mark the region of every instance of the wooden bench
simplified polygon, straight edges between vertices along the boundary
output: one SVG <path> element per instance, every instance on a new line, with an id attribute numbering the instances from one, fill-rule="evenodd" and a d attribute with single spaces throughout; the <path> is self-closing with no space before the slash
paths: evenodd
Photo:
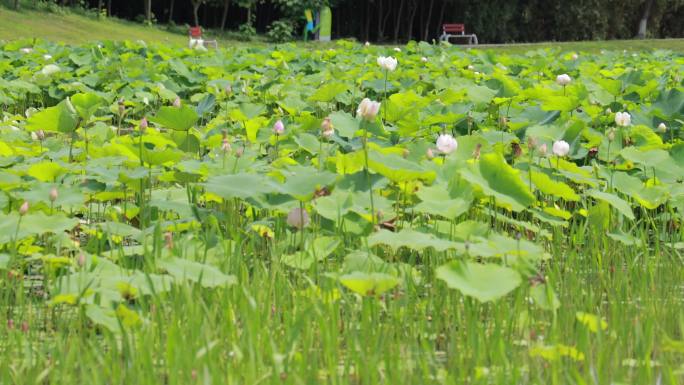
<path id="1" fill-rule="evenodd" d="M 217 50 L 218 45 L 216 40 L 207 40 L 203 39 L 203 32 L 200 26 L 196 26 L 194 27 L 190 27 L 189 32 L 190 43 L 190 47 L 193 48 L 195 44 L 199 44 L 206 48 L 211 47 Z"/>
<path id="2" fill-rule="evenodd" d="M 476 34 L 465 34 L 465 24 L 443 24 L 442 28 L 443 32 L 440 37 L 440 41 L 448 42 L 452 39 L 467 39 L 468 45 L 478 45 L 478 40 Z"/>

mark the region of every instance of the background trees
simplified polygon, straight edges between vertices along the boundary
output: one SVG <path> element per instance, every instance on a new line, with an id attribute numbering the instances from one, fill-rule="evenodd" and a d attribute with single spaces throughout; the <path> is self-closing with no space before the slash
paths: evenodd
<path id="1" fill-rule="evenodd" d="M 199 24 L 206 28 L 235 29 L 246 25 L 258 32 L 265 32 L 274 21 L 286 21 L 297 35 L 304 22 L 303 10 L 328 5 L 333 7 L 333 37 L 349 37 L 364 41 L 399 42 L 410 40 L 430 40 L 439 38 L 441 23 L 461 22 L 466 24 L 467 30 L 477 33 L 481 42 L 494 43 L 539 41 L 632 38 L 638 35 L 648 37 L 684 37 L 684 0 L 490 0 L 486 1 L 470 0 L 143 0 L 108 0 L 106 5 L 112 15 L 123 18 L 182 24 Z M 81 0 L 86 7 L 104 7 L 102 0 Z M 60 0 L 48 0 L 67 5 L 75 2 Z"/>

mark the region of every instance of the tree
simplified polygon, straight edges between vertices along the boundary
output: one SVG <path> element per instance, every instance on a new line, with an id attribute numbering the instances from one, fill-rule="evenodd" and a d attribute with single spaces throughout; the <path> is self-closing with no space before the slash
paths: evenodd
<path id="1" fill-rule="evenodd" d="M 151 24 L 152 22 L 152 17 L 151 6 L 152 0 L 144 0 L 144 5 L 145 19 L 147 24 Z"/>
<path id="2" fill-rule="evenodd" d="M 228 11 L 230 4 L 230 0 L 224 0 L 223 12 L 221 22 L 221 30 L 224 31 L 227 19 Z"/>
<path id="3" fill-rule="evenodd" d="M 654 1 L 655 0 L 647 0 L 645 6 L 644 11 L 640 20 L 637 34 L 637 38 L 643 39 L 646 37 L 647 29 L 647 24 Z"/>
<path id="4" fill-rule="evenodd" d="M 205 3 L 206 0 L 191 0 L 192 6 L 193 11 L 194 23 L 195 26 L 199 26 L 199 22 L 198 11 L 201 5 Z"/>

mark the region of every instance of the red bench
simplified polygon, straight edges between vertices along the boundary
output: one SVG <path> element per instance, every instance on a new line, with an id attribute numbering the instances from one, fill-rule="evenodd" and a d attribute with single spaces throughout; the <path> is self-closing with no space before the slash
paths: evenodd
<path id="1" fill-rule="evenodd" d="M 443 32 L 439 39 L 442 41 L 449 42 L 451 38 L 460 39 L 467 39 L 468 45 L 478 45 L 478 40 L 476 34 L 465 34 L 465 24 L 443 24 L 442 28 Z"/>

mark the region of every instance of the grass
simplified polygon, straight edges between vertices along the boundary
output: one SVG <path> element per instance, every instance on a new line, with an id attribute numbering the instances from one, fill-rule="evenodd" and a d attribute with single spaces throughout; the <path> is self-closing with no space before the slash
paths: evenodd
<path id="1" fill-rule="evenodd" d="M 0 6 L 0 40 L 29 39 L 40 39 L 71 44 L 84 43 L 95 40 L 134 40 L 155 41 L 171 45 L 186 46 L 187 39 L 186 35 L 168 31 L 156 26 L 147 26 L 117 19 L 97 19 L 69 12 L 51 13 L 29 10 L 16 11 Z M 478 48 L 517 53 L 521 53 L 531 50 L 558 47 L 565 51 L 597 52 L 603 49 L 612 50 L 635 50 L 668 49 L 684 53 L 684 39 L 659 39 L 657 40 L 631 40 L 568 42 L 555 42 L 512 44 L 482 44 Z M 263 45 L 263 42 L 247 43 L 219 36 L 217 36 L 220 46 L 252 44 Z M 320 46 L 316 43 L 306 43 L 307 46 Z"/>

